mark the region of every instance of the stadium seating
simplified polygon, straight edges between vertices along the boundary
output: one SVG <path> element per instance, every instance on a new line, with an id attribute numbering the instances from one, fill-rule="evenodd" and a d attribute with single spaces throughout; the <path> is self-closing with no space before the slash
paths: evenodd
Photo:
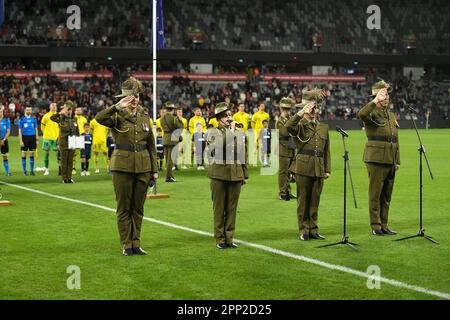
<path id="1" fill-rule="evenodd" d="M 267 1 L 248 2 L 237 0 L 186 0 L 164 2 L 165 31 L 168 48 L 241 49 L 288 51 L 313 51 L 320 46 L 314 46 L 313 36 L 320 40 L 321 52 L 338 52 L 371 54 L 378 53 L 404 53 L 414 49 L 418 53 L 450 53 L 450 20 L 448 16 L 450 2 L 444 0 L 378 1 L 382 16 L 382 30 L 370 30 L 365 26 L 368 15 L 365 11 L 372 1 L 366 0 L 330 1 L 306 1 L 286 0 L 281 2 Z M 150 1 L 138 0 L 127 3 L 117 0 L 97 0 L 95 8 L 86 0 L 76 1 L 82 11 L 82 25 L 80 31 L 69 31 L 64 27 L 67 16 L 65 9 L 72 3 L 62 0 L 44 0 L 38 1 L 6 1 L 6 21 L 1 32 L 0 44 L 19 45 L 47 45 L 149 47 L 150 37 Z M 202 41 L 192 41 L 193 29 Z"/>

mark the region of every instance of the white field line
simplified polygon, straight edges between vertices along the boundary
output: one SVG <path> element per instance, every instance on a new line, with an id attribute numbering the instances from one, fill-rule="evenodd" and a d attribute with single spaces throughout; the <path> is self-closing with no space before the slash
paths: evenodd
<path id="1" fill-rule="evenodd" d="M 375 277 L 365 272 L 360 271 L 344 266 L 332 264 L 315 259 L 266 246 L 241 240 L 235 239 L 234 241 L 238 243 L 264 251 L 320 266 L 329 269 L 343 272 L 364 278 L 370 278 L 397 287 L 445 299 L 450 300 L 450 294 L 433 290 L 399 281 L 383 277 Z M 39 194 L 45 196 L 80 204 L 112 212 L 116 211 L 115 209 L 100 205 L 79 200 L 53 194 L 1 181 L 0 184 L 1 184 Z M 145 220 L 158 224 L 185 231 L 210 237 L 214 237 L 212 233 L 199 230 L 182 226 L 156 219 L 144 217 Z"/>

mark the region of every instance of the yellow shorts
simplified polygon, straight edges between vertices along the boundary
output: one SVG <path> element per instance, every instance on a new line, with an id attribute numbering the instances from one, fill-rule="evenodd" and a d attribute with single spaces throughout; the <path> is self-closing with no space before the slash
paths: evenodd
<path id="1" fill-rule="evenodd" d="M 98 153 L 107 153 L 108 151 L 108 149 L 106 145 L 106 141 L 104 144 L 93 144 L 92 147 L 92 151 Z"/>

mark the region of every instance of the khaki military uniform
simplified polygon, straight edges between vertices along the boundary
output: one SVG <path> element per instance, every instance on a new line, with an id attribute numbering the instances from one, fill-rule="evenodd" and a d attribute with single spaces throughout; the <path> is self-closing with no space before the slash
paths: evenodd
<path id="1" fill-rule="evenodd" d="M 63 116 L 59 114 L 54 114 L 49 118 L 53 121 L 59 124 L 60 132 L 58 141 L 61 159 L 60 166 L 61 164 L 61 175 L 63 180 L 70 180 L 72 177 L 72 173 L 73 161 L 75 153 L 75 149 L 69 149 L 68 137 L 74 135 L 78 136 L 79 132 L 77 122 L 75 118 L 71 117 Z"/>
<path id="2" fill-rule="evenodd" d="M 297 186 L 297 213 L 299 232 L 305 235 L 314 234 L 318 233 L 318 211 L 325 173 L 331 173 L 330 142 L 329 142 L 328 125 L 315 121 L 310 122 L 296 114 L 286 122 L 285 126 L 289 132 L 294 138 L 297 148 L 297 153 L 295 159 L 289 170 L 294 173 Z"/>
<path id="3" fill-rule="evenodd" d="M 394 114 L 389 112 L 384 108 L 377 108 L 375 102 L 370 102 L 359 111 L 358 117 L 364 121 L 365 130 L 368 140 L 365 146 L 363 158 L 367 168 L 369 179 L 369 213 L 371 226 L 373 230 L 387 229 L 389 209 L 395 178 L 395 165 L 400 165 L 400 159 L 398 135 L 398 125 Z"/>
<path id="4" fill-rule="evenodd" d="M 210 179 L 210 185 L 212 194 L 214 217 L 214 236 L 217 244 L 224 244 L 232 245 L 235 231 L 236 212 L 242 184 L 248 177 L 248 172 L 247 165 L 239 161 L 237 155 L 238 149 L 244 152 L 246 146 L 240 145 L 244 143 L 244 139 L 235 137 L 232 141 L 227 141 L 227 128 L 219 124 L 218 129 L 212 129 L 208 135 L 208 144 L 211 151 L 214 155 L 212 163 L 209 165 L 207 174 Z M 233 155 L 227 154 L 226 150 L 232 150 Z M 218 148 L 222 148 L 222 152 L 218 152 Z M 243 155 L 244 160 L 246 155 Z"/>
<path id="5" fill-rule="evenodd" d="M 121 244 L 123 249 L 140 248 L 141 228 L 144 212 L 144 204 L 148 186 L 153 174 L 158 172 L 155 141 L 148 112 L 139 105 L 133 114 L 126 110 L 114 106 L 99 112 L 96 117 L 97 122 L 112 129 L 111 131 L 115 145 L 115 149 L 112 154 L 110 163 L 117 204 L 117 221 Z"/>
<path id="6" fill-rule="evenodd" d="M 175 116 L 171 114 L 167 113 L 161 118 L 160 123 L 164 133 L 162 143 L 164 147 L 164 157 L 166 160 L 166 179 L 173 178 L 172 169 L 173 165 L 174 165 L 172 157 L 172 152 L 174 148 L 180 141 L 178 140 L 172 140 L 172 134 L 175 130 L 179 129 L 183 129 L 183 125 L 181 121 Z M 181 130 L 180 135 L 181 137 Z"/>
<path id="7" fill-rule="evenodd" d="M 285 125 L 289 118 L 280 117 L 275 124 L 275 128 L 279 130 L 279 169 L 278 176 L 279 196 L 285 195 L 287 196 L 291 194 L 291 188 L 290 186 L 291 176 L 289 172 L 289 168 L 294 159 L 295 153 L 295 146 L 291 146 L 289 142 L 290 138 L 292 142 L 293 142 L 291 137 Z"/>

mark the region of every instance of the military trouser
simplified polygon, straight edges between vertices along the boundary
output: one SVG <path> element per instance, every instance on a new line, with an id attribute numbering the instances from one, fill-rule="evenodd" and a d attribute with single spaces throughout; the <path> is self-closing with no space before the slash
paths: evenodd
<path id="1" fill-rule="evenodd" d="M 395 166 L 393 165 L 378 164 L 372 163 L 366 163 L 369 179 L 369 209 L 370 223 L 373 230 L 387 229 L 388 225 L 388 220 L 389 208 L 394 185 L 395 173 Z"/>
<path id="2" fill-rule="evenodd" d="M 72 168 L 75 151 L 76 150 L 66 148 L 62 148 L 60 149 L 61 159 L 61 175 L 63 180 L 70 180 L 72 177 Z"/>
<path id="3" fill-rule="evenodd" d="M 172 169 L 174 165 L 174 163 L 172 157 L 172 150 L 173 150 L 175 146 L 173 145 L 165 145 L 164 148 L 164 156 L 166 160 L 166 179 L 173 178 Z"/>
<path id="4" fill-rule="evenodd" d="M 112 171 L 112 178 L 116 196 L 117 208 L 116 212 L 118 228 L 122 249 L 136 248 L 140 247 L 141 233 L 141 228 L 144 212 L 144 204 L 146 197 L 147 190 L 151 177 L 151 173 L 129 173 L 117 171 Z"/>
<path id="5" fill-rule="evenodd" d="M 235 231 L 236 212 L 242 184 L 242 181 L 226 181 L 215 179 L 211 179 L 211 183 L 210 183 L 212 194 L 214 217 L 214 236 L 217 243 L 225 243 L 229 244 L 233 243 L 233 239 Z"/>
<path id="6" fill-rule="evenodd" d="M 283 195 L 287 195 L 291 194 L 291 189 L 290 184 L 291 176 L 289 172 L 289 167 L 291 163 L 292 159 L 293 158 L 287 157 L 279 156 L 279 167 L 278 178 L 279 192 L 279 196 Z"/>
<path id="7" fill-rule="evenodd" d="M 297 186 L 297 213 L 298 225 L 300 234 L 314 234 L 318 232 L 318 211 L 321 193 L 323 188 L 323 178 L 319 177 L 310 177 L 296 174 L 295 178 Z"/>

